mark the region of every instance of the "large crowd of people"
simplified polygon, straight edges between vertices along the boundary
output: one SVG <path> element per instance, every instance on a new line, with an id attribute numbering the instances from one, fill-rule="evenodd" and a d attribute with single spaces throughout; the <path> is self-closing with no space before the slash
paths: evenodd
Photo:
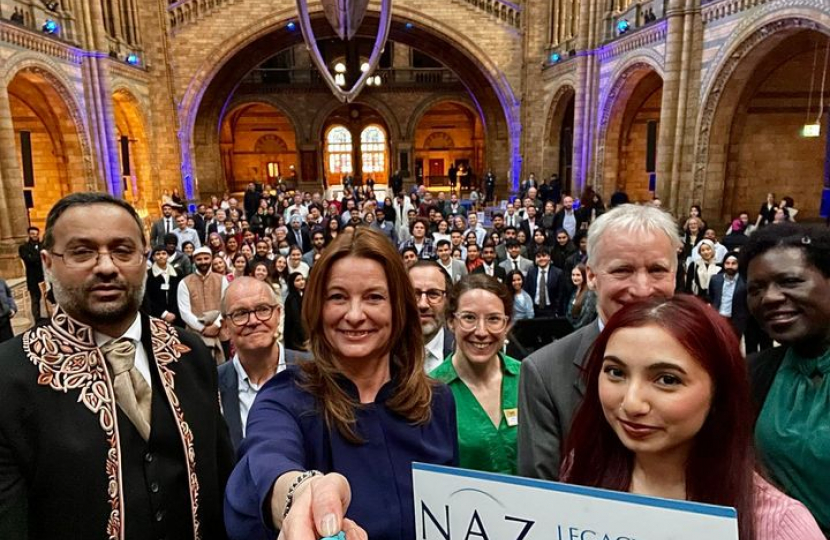
<path id="1" fill-rule="evenodd" d="M 830 454 L 830 229 L 796 224 L 792 200 L 769 195 L 754 223 L 748 211 L 739 213 L 722 235 L 706 222 L 698 205 L 676 218 L 661 208 L 659 199 L 632 205 L 619 190 L 606 203 L 590 187 L 578 198 L 530 176 L 514 201 L 488 208 L 419 186 L 378 199 L 371 186 L 348 187 L 340 198 L 251 183 L 239 198 L 226 194 L 189 209 L 176 191 L 161 200 L 161 218 L 145 225 L 129 204 L 101 193 L 70 194 L 51 208 L 43 236 L 33 227 L 20 252 L 34 309 L 44 300 L 47 317 L 0 347 L 0 539 L 36 538 L 319 538 L 345 531 L 347 540 L 415 538 L 411 462 L 432 463 L 735 507 L 741 540 L 823 540 L 830 531 Z M 524 342 L 516 331 L 523 324 L 547 339 Z M 15 316 L 0 287 L 0 321 Z"/>

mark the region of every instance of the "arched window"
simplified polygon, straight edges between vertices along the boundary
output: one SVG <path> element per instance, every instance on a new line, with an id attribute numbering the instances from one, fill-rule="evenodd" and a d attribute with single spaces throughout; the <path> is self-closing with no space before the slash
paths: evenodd
<path id="1" fill-rule="evenodd" d="M 385 163 L 386 137 L 384 131 L 377 126 L 367 126 L 361 133 L 362 170 L 364 174 L 376 174 L 385 172 Z"/>
<path id="2" fill-rule="evenodd" d="M 329 167 L 329 172 L 336 174 L 349 174 L 353 172 L 352 159 L 352 153 L 353 147 L 351 133 L 344 126 L 335 126 L 329 130 L 326 139 L 326 151 L 328 155 Z"/>

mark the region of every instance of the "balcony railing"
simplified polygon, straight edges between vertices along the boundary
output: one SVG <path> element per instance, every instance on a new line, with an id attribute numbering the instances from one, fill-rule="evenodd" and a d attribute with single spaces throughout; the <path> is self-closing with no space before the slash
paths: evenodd
<path id="1" fill-rule="evenodd" d="M 322 76 L 315 68 L 259 68 L 250 72 L 242 81 L 238 90 L 241 93 L 268 93 L 273 90 L 284 90 L 289 88 L 324 88 L 325 84 Z M 424 87 L 443 87 L 460 85 L 459 79 L 451 70 L 444 68 L 391 68 L 376 70 L 374 74 L 380 76 L 382 81 L 381 88 Z"/>

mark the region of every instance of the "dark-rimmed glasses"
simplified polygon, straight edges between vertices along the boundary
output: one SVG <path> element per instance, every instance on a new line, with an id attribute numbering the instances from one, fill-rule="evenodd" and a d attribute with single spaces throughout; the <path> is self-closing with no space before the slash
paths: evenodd
<path id="1" fill-rule="evenodd" d="M 250 310 L 237 310 L 226 315 L 226 316 L 235 326 L 244 326 L 249 322 L 251 313 L 255 316 L 258 321 L 264 322 L 270 319 L 278 305 L 262 305 Z"/>

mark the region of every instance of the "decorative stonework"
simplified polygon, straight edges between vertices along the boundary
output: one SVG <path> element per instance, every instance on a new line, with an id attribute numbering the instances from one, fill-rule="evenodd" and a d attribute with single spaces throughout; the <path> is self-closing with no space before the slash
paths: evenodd
<path id="1" fill-rule="evenodd" d="M 75 64 L 80 64 L 86 54 L 83 50 L 55 38 L 6 21 L 0 21 L 0 41 L 22 48 Z"/>
<path id="2" fill-rule="evenodd" d="M 262 154 L 276 154 L 289 152 L 288 146 L 284 140 L 277 135 L 271 134 L 267 134 L 258 139 L 255 144 L 255 152 Z"/>
<path id="3" fill-rule="evenodd" d="M 455 145 L 453 140 L 446 132 L 434 132 L 427 137 L 424 143 L 424 148 L 432 150 L 439 150 L 452 149 Z"/>
<path id="4" fill-rule="evenodd" d="M 177 30 L 221 9 L 224 6 L 235 3 L 236 0 L 180 0 L 169 5 L 167 9 L 168 19 L 168 23 L 171 30 Z"/>
<path id="5" fill-rule="evenodd" d="M 652 49 L 657 45 L 665 43 L 667 32 L 667 26 L 668 22 L 664 19 L 649 26 L 639 29 L 616 40 L 598 49 L 598 56 L 601 62 L 605 62 L 615 57 L 623 55 L 631 51 L 636 51 L 640 54 L 647 50 Z"/>
<path id="6" fill-rule="evenodd" d="M 711 131 L 722 96 L 737 69 L 756 48 L 763 41 L 778 33 L 790 30 L 813 30 L 827 34 L 830 30 L 813 21 L 796 18 L 789 18 L 772 22 L 758 29 L 731 51 L 724 47 L 719 55 L 718 59 L 727 54 L 729 55 L 722 65 L 718 62 L 712 64 L 716 66 L 721 66 L 712 82 L 704 100 L 698 123 L 698 131 L 694 163 L 692 186 L 692 200 L 703 200 L 703 192 L 706 181 L 706 175 L 709 158 L 709 151 L 711 142 Z"/>
<path id="7" fill-rule="evenodd" d="M 506 0 L 454 0 L 457 2 L 469 5 L 490 15 L 494 18 L 517 29 L 521 29 L 522 7 Z"/>
<path id="8" fill-rule="evenodd" d="M 826 0 L 715 0 L 707 2 L 701 9 L 703 24 L 707 25 L 720 19 L 730 17 L 763 5 L 766 13 L 777 10 L 804 7 L 826 11 L 828 7 Z M 735 32 L 739 32 L 748 26 L 756 17 L 749 17 Z"/>

